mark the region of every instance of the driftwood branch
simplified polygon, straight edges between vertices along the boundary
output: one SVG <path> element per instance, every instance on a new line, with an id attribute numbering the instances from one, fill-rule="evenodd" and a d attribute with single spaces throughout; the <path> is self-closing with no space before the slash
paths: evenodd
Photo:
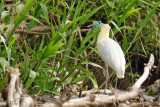
<path id="1" fill-rule="evenodd" d="M 10 77 L 11 79 L 9 84 L 8 91 L 7 103 L 9 107 L 19 107 L 18 104 L 20 101 L 20 94 L 19 93 L 15 93 L 16 89 L 16 82 L 18 78 L 19 80 L 19 74 L 20 76 L 19 69 L 9 68 L 8 72 L 10 73 Z"/>
<path id="2" fill-rule="evenodd" d="M 130 90 L 125 92 L 121 92 L 115 95 L 110 95 L 112 96 L 101 94 L 93 94 L 82 98 L 78 98 L 70 99 L 70 100 L 63 103 L 62 106 L 65 107 L 73 107 L 88 106 L 95 105 L 93 106 L 99 105 L 110 104 L 115 102 L 116 101 L 120 101 L 120 102 L 128 100 L 133 99 L 139 94 L 140 87 L 145 80 L 146 80 L 153 65 L 154 61 L 154 56 L 151 54 L 149 62 L 146 65 L 144 69 L 144 73 L 143 74 L 130 89 Z M 49 105 L 53 107 L 59 106 L 54 103 L 50 103 L 46 102 L 48 103 L 43 104 L 43 107 L 47 107 Z"/>

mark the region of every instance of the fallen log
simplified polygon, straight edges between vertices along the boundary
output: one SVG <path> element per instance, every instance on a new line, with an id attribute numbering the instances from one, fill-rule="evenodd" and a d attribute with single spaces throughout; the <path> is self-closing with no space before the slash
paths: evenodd
<path id="1" fill-rule="evenodd" d="M 86 96 L 82 98 L 77 98 L 71 99 L 67 101 L 62 104 L 63 107 L 74 107 L 91 106 L 95 106 L 99 105 L 97 106 L 108 104 L 115 103 L 115 101 L 119 101 L 120 102 L 128 100 L 133 99 L 139 94 L 140 88 L 140 87 L 142 84 L 147 78 L 149 74 L 149 72 L 152 68 L 154 63 L 154 57 L 151 53 L 150 59 L 148 63 L 149 64 L 145 64 L 144 72 L 143 74 L 130 89 L 129 91 L 117 93 L 117 94 L 109 96 L 110 95 L 100 94 L 92 94 L 88 96 Z M 51 102 L 46 102 L 48 103 L 43 104 L 43 107 L 51 106 L 54 107 L 59 106 L 57 105 L 56 104 Z"/>

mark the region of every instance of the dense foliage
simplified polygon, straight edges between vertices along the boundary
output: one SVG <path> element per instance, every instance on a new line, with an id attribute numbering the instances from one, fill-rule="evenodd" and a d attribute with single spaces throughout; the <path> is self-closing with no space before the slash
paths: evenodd
<path id="1" fill-rule="evenodd" d="M 77 87 L 80 87 L 79 82 L 88 79 L 92 82 L 94 88 L 98 88 L 98 83 L 96 78 L 93 74 L 92 68 L 98 67 L 102 72 L 104 67 L 100 64 L 102 62 L 98 55 L 96 48 L 96 41 L 99 30 L 99 28 L 93 28 L 88 31 L 87 25 L 102 18 L 108 19 L 108 22 L 112 27 L 111 37 L 116 38 L 123 50 L 127 61 L 126 68 L 127 75 L 134 81 L 139 73 L 138 72 L 142 72 L 144 62 L 149 58 L 147 58 L 152 52 L 156 57 L 156 65 L 158 65 L 158 60 L 160 53 L 157 44 L 160 38 L 159 32 L 160 22 L 159 6 L 160 2 L 152 0 L 113 0 L 115 1 L 101 0 L 55 0 L 52 1 L 48 0 L 29 0 L 25 1 L 15 0 L 11 3 L 10 9 L 6 10 L 7 4 L 6 0 L 2 0 L 0 4 L 0 14 L 1 18 L 0 33 L 1 40 L 0 49 L 0 87 L 4 87 L 6 82 L 8 81 L 7 68 L 11 66 L 19 68 L 21 73 L 21 80 L 24 85 L 24 90 L 29 90 L 31 94 L 34 90 L 34 94 L 44 94 L 44 92 L 60 95 L 61 87 L 70 84 L 76 84 Z M 46 26 L 50 28 L 50 31 L 45 31 L 41 34 L 31 34 L 30 30 L 37 26 Z M 25 29 L 25 32 L 21 33 L 16 33 L 18 29 Z M 159 75 L 154 79 L 158 78 Z"/>

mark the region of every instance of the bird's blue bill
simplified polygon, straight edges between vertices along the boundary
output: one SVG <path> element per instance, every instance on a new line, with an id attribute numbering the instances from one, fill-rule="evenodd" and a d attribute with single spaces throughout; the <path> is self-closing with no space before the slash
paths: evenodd
<path id="1" fill-rule="evenodd" d="M 100 20 L 99 22 L 86 26 L 89 27 L 100 26 L 102 23 Z"/>

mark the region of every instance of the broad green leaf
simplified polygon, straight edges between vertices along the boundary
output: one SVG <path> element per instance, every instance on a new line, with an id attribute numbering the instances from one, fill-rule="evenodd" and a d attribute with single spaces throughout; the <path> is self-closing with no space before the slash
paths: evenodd
<path id="1" fill-rule="evenodd" d="M 5 60 L 5 58 L 4 57 L 0 57 L 0 66 L 3 68 L 1 69 L 5 71 L 5 69 L 9 67 L 9 62 Z"/>
<path id="2" fill-rule="evenodd" d="M 65 4 L 63 11 L 63 12 L 62 25 L 64 26 L 62 26 L 63 28 L 66 24 L 66 5 L 68 4 Z"/>
<path id="3" fill-rule="evenodd" d="M 4 6 L 5 0 L 1 1 L 3 0 L 1 0 L 0 7 L 0 16 L 1 16 Z"/>
<path id="4" fill-rule="evenodd" d="M 127 17 L 131 15 L 135 12 L 141 9 L 142 8 L 136 8 L 138 9 L 134 9 L 129 11 L 119 20 L 118 25 L 120 25 Z"/>
<path id="5" fill-rule="evenodd" d="M 89 47 L 85 46 L 83 47 L 82 47 L 76 51 L 75 55 L 73 56 L 76 57 L 82 53 L 82 51 L 83 53 L 85 49 Z"/>
<path id="6" fill-rule="evenodd" d="M 42 50 L 44 43 L 45 35 L 42 35 L 42 39 L 41 43 L 39 47 L 39 50 L 37 51 L 42 51 Z"/>
<path id="7" fill-rule="evenodd" d="M 52 40 L 54 40 L 56 36 L 55 30 L 53 24 L 51 20 L 51 28 Z"/>
<path id="8" fill-rule="evenodd" d="M 96 78 L 92 79 L 94 78 L 90 77 L 88 78 L 92 81 L 94 88 L 98 88 L 98 84 Z"/>
<path id="9" fill-rule="evenodd" d="M 101 66 L 97 64 L 92 62 L 87 62 L 85 61 L 80 64 L 89 64 L 95 67 L 98 67 L 102 69 L 104 68 L 102 67 Z"/>
<path id="10" fill-rule="evenodd" d="M 92 73 L 81 66 L 78 66 L 79 69 L 83 71 L 89 75 L 90 75 L 92 76 L 88 78 L 92 81 L 92 82 L 94 86 L 94 88 L 98 88 L 97 80 L 96 79 L 94 75 L 92 74 L 94 73 Z"/>
<path id="11" fill-rule="evenodd" d="M 70 36 L 66 49 L 67 47 L 63 61 L 63 63 L 67 63 L 68 57 L 69 55 L 70 57 L 70 53 L 72 49 L 73 42 L 74 38 L 73 40 L 74 36 L 72 33 L 71 38 Z"/>
<path id="12" fill-rule="evenodd" d="M 27 90 L 30 86 L 36 77 L 36 72 L 35 72 L 31 70 L 30 69 L 30 73 L 28 78 L 25 84 L 25 90 Z"/>
<path id="13" fill-rule="evenodd" d="M 61 86 L 56 86 L 50 91 L 54 94 L 60 96 Z"/>
<path id="14" fill-rule="evenodd" d="M 126 15 L 128 11 L 129 13 L 129 10 L 139 1 L 137 0 L 133 0 L 130 2 L 129 3 L 127 7 L 124 11 L 121 18 L 119 20 L 118 24 L 116 25 L 120 26 L 123 21 L 127 18 L 127 15 Z M 126 18 L 124 18 L 125 16 Z"/>
<path id="15" fill-rule="evenodd" d="M 87 33 L 86 37 L 82 40 L 81 45 L 81 46 L 85 46 L 86 43 L 94 36 L 95 36 L 95 34 L 99 32 L 99 29 L 95 27 L 95 28 L 92 29 L 91 32 L 94 31 L 94 33 L 90 34 L 91 33 Z"/>
<path id="16" fill-rule="evenodd" d="M 154 5 L 143 0 L 139 0 L 139 1 L 152 7 L 154 6 Z"/>
<path id="17" fill-rule="evenodd" d="M 85 73 L 94 77 L 94 75 L 88 70 L 81 66 L 78 66 L 79 69 L 85 72 Z"/>
<path id="18" fill-rule="evenodd" d="M 14 19 L 15 27 L 16 27 L 25 19 L 27 14 L 32 7 L 35 3 L 37 0 L 28 0 L 23 9 L 19 14 L 18 13 Z"/>
<path id="19" fill-rule="evenodd" d="M 61 33 L 64 33 L 73 23 L 73 21 L 70 22 L 66 25 L 65 26 L 61 31 Z"/>
<path id="20" fill-rule="evenodd" d="M 85 5 L 84 3 L 87 1 L 85 0 L 82 1 L 84 2 L 78 1 L 78 6 L 76 6 L 75 12 L 73 17 L 73 21 L 76 17 L 77 15 L 78 17 L 78 15 L 82 9 Z"/>
<path id="21" fill-rule="evenodd" d="M 73 83 L 77 83 L 81 81 L 82 81 L 90 76 L 91 75 L 85 75 L 83 76 L 77 77 L 71 82 Z"/>
<path id="22" fill-rule="evenodd" d="M 44 14 L 46 21 L 47 19 L 48 24 L 50 24 L 49 19 L 48 12 L 47 8 L 45 4 L 40 3 L 42 10 Z"/>
<path id="23" fill-rule="evenodd" d="M 1 13 L 1 17 L 0 20 L 4 19 L 8 14 L 6 11 L 4 11 Z"/>
<path id="24" fill-rule="evenodd" d="M 17 37 L 17 35 L 15 35 L 15 36 L 11 41 L 8 46 L 9 49 L 13 44 L 14 44 Z"/>
<path id="25" fill-rule="evenodd" d="M 42 60 L 54 54 L 55 50 L 56 51 L 64 45 L 64 43 L 58 44 L 60 45 L 55 45 L 53 46 L 54 41 L 52 42 L 43 49 L 42 54 L 40 60 Z"/>
<path id="26" fill-rule="evenodd" d="M 128 68 L 131 63 L 131 62 L 127 63 L 126 62 L 125 69 L 127 69 Z"/>
<path id="27" fill-rule="evenodd" d="M 123 40 L 123 48 L 124 54 L 126 54 L 127 48 L 128 46 L 126 34 L 124 31 Z"/>
<path id="28" fill-rule="evenodd" d="M 43 86 L 48 87 L 52 84 L 50 83 L 52 83 L 56 80 L 61 80 L 57 77 L 36 77 L 34 80 L 35 83 L 43 87 Z M 44 84 L 44 82 L 45 82 L 45 83 Z"/>
<path id="29" fill-rule="evenodd" d="M 41 3 L 36 3 L 36 6 L 34 8 L 32 17 L 33 16 L 38 19 L 39 19 L 40 15 L 41 15 L 42 11 L 40 4 Z M 31 20 L 28 25 L 27 29 L 31 29 L 36 23 L 36 21 L 35 20 Z"/>
<path id="30" fill-rule="evenodd" d="M 58 13 L 57 15 L 58 27 L 60 28 L 58 28 L 61 33 L 62 27 L 60 17 L 60 15 Z"/>
<path id="31" fill-rule="evenodd" d="M 36 17 L 29 15 L 27 15 L 27 16 L 37 22 L 42 25 L 45 25 L 39 21 Z"/>

